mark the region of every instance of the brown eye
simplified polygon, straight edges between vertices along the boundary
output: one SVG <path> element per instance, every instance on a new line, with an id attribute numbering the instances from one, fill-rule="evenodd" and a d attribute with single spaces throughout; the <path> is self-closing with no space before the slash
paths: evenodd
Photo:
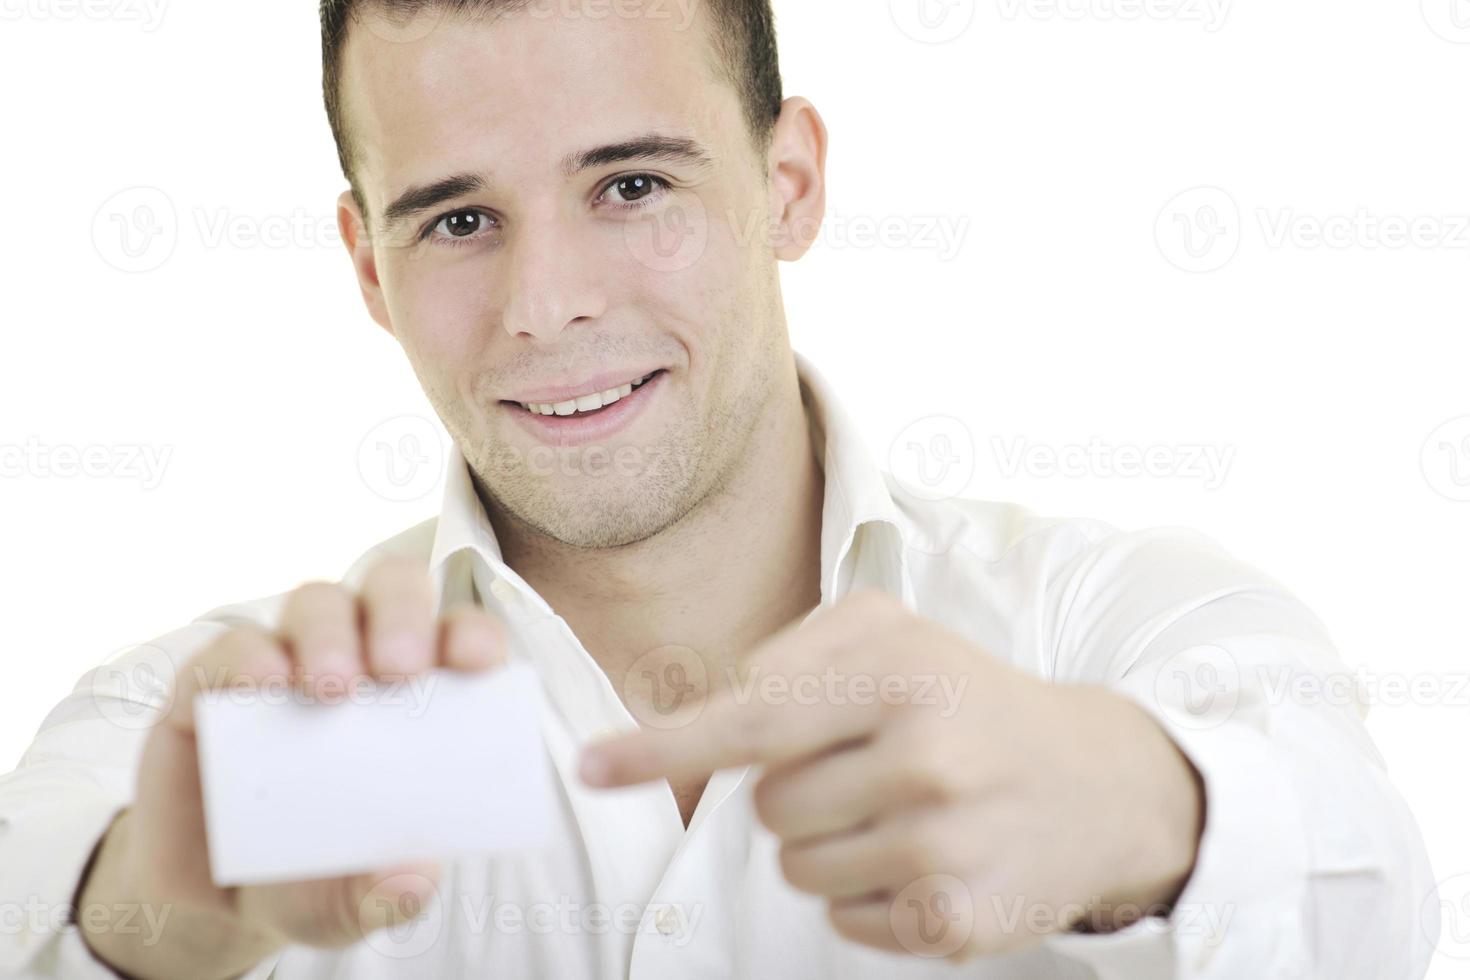
<path id="1" fill-rule="evenodd" d="M 614 191 L 620 200 L 611 202 L 616 205 L 626 207 L 642 203 L 656 195 L 659 190 L 670 188 L 669 182 L 661 178 L 650 174 L 635 174 L 620 178 L 610 185 L 603 195 Z"/>
<path id="2" fill-rule="evenodd" d="M 423 240 L 436 241 L 445 244 L 467 243 L 472 239 L 477 241 L 486 236 L 496 223 L 493 216 L 476 209 L 467 209 L 448 213 L 434 222 L 421 236 Z"/>
<path id="3" fill-rule="evenodd" d="M 446 233 L 453 237 L 467 237 L 476 233 L 483 227 L 484 217 L 476 212 L 459 212 L 445 218 L 442 224 Z"/>
<path id="4" fill-rule="evenodd" d="M 652 192 L 654 185 L 650 177 L 641 175 L 622 179 L 618 182 L 617 187 L 624 200 L 629 201 L 638 200 Z"/>

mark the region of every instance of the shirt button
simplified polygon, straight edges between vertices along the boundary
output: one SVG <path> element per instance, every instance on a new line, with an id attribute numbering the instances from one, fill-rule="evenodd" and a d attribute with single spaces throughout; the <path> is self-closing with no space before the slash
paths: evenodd
<path id="1" fill-rule="evenodd" d="M 671 936 L 679 930 L 679 913 L 676 907 L 669 905 L 661 908 L 655 915 L 655 926 L 660 935 Z"/>
<path id="2" fill-rule="evenodd" d="M 501 578 L 497 577 L 491 583 L 490 591 L 496 599 L 505 604 L 512 604 L 518 597 L 517 589 L 508 582 Z"/>
<path id="3" fill-rule="evenodd" d="M 1212 933 L 1207 939 L 1206 944 L 1198 953 L 1194 960 L 1194 965 L 1196 969 L 1203 971 L 1213 959 L 1217 951 L 1217 937 Z"/>

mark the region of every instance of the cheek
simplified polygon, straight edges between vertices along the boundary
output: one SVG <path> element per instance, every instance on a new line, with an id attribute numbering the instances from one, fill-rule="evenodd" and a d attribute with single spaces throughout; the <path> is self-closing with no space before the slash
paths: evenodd
<path id="1" fill-rule="evenodd" d="M 385 294 L 397 338 L 420 369 L 445 374 L 452 365 L 469 363 L 489 340 L 494 323 L 493 290 L 482 268 L 472 261 L 448 264 L 409 262 L 394 265 L 384 280 Z"/>
<path id="2" fill-rule="evenodd" d="M 679 268 L 652 268 L 642 262 L 625 262 L 617 282 L 613 283 L 609 298 L 619 301 L 609 308 L 615 312 L 621 304 L 633 321 L 645 323 L 655 331 L 673 335 L 688 352 L 690 371 L 696 375 L 705 370 L 718 370 L 732 344 L 739 347 L 739 334 L 760 305 L 751 292 L 747 266 L 748 256 L 723 222 L 711 221 L 697 257 Z"/>

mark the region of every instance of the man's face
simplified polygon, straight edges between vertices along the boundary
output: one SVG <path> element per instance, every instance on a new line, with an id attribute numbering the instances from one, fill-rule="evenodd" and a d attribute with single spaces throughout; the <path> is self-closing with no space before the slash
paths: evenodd
<path id="1" fill-rule="evenodd" d="M 563 0 L 499 18 L 465 19 L 433 8 L 408 25 L 377 16 L 352 28 L 342 70 L 345 112 L 372 241 L 355 249 L 369 307 L 402 344 L 428 396 L 488 492 L 502 508 L 538 532 L 577 547 L 610 547 L 646 539 L 685 515 L 736 471 L 769 403 L 787 345 L 768 227 L 779 205 L 748 133 L 736 91 L 715 74 L 703 13 L 685 18 L 678 4 L 649 5 L 639 16 L 618 15 L 606 2 L 584 8 Z M 582 159 L 587 151 L 657 138 L 665 153 L 638 152 L 624 159 Z M 476 177 L 444 192 L 419 193 L 451 177 Z M 344 197 L 344 220 L 357 220 L 356 208 Z"/>

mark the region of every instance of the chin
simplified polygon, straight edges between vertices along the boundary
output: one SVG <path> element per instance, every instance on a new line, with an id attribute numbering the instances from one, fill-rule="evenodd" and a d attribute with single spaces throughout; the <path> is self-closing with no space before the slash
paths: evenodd
<path id="1" fill-rule="evenodd" d="M 579 481 L 573 486 L 544 488 L 544 493 L 524 502 L 522 507 L 511 506 L 521 519 L 548 537 L 571 547 L 588 550 L 599 550 L 629 546 L 655 536 L 676 520 L 684 511 L 677 502 L 647 486 L 645 481 L 608 479 Z"/>

